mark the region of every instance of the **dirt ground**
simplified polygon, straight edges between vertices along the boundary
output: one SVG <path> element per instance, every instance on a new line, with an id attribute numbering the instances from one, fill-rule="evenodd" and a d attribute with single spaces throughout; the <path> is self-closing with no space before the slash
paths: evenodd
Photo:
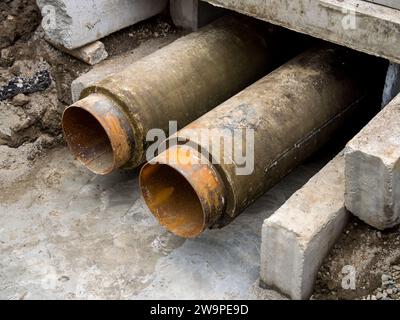
<path id="1" fill-rule="evenodd" d="M 71 101 L 70 86 L 72 81 L 81 74 L 90 70 L 89 66 L 55 49 L 44 40 L 44 34 L 40 26 L 40 15 L 33 0 L 5 0 L 0 3 L 0 88 L 16 78 L 30 78 L 41 71 L 49 71 L 52 82 L 45 90 L 0 101 L 0 222 L 0 254 L 4 260 L 0 261 L 0 297 L 6 299 L 52 298 L 44 293 L 43 281 L 56 281 L 52 292 L 56 298 L 121 298 L 150 297 L 156 292 L 163 292 L 168 298 L 168 291 L 162 290 L 171 285 L 177 298 L 179 288 L 170 283 L 173 278 L 163 279 L 157 269 L 172 270 L 173 263 L 180 265 L 182 273 L 187 270 L 186 263 L 199 265 L 197 271 L 200 277 L 202 266 L 209 272 L 215 272 L 216 285 L 198 289 L 198 294 L 191 292 L 190 298 L 210 298 L 206 295 L 216 291 L 215 298 L 254 298 L 267 299 L 279 297 L 271 293 L 265 294 L 257 286 L 259 238 L 262 220 L 282 203 L 328 160 L 315 159 L 302 167 L 264 197 L 232 226 L 218 236 L 214 233 L 207 234 L 204 241 L 183 241 L 165 233 L 137 209 L 143 206 L 139 199 L 123 200 L 122 195 L 135 194 L 136 176 L 127 179 L 127 173 L 119 173 L 107 179 L 97 178 L 82 169 L 69 155 L 62 138 L 60 122 L 62 112 Z M 400 299 L 400 227 L 380 233 L 354 218 L 320 270 L 313 299 Z M 174 27 L 165 14 L 103 39 L 111 59 L 132 52 L 151 40 L 155 48 L 174 40 L 184 33 Z M 197 261 L 199 256 L 188 254 L 192 250 L 203 250 L 204 257 L 218 243 L 227 260 Z M 344 266 L 355 267 L 357 279 L 356 290 L 342 288 Z M 116 234 L 112 235 L 112 230 L 106 233 L 103 239 L 98 238 L 104 226 L 98 219 L 109 221 L 113 214 L 120 225 L 115 229 Z M 140 250 L 153 250 L 145 264 L 140 264 L 133 270 L 126 267 L 140 258 Z M 7 231 L 2 224 L 11 221 L 14 212 L 20 215 L 14 218 L 24 221 L 13 221 L 24 233 L 22 238 L 16 236 L 12 225 Z M 228 237 L 235 248 L 249 248 L 249 254 L 233 251 L 224 245 L 223 236 Z M 80 220 L 75 207 L 85 202 L 89 212 Z M 70 266 L 68 259 L 76 259 L 79 251 L 83 262 L 78 266 Z M 135 237 L 150 225 L 150 235 L 142 240 Z M 103 266 L 96 267 L 96 255 L 108 258 Z M 75 191 L 68 181 L 72 176 L 81 188 Z M 63 274 L 60 266 L 69 266 L 72 274 Z M 60 200 L 66 212 L 59 212 L 55 206 Z M 219 267 L 232 271 L 232 276 L 214 269 Z M 249 234 L 235 232 L 242 227 L 237 223 L 242 223 Z M 82 242 L 82 250 L 74 252 L 72 248 Z M 128 227 L 129 223 L 135 223 L 140 222 L 134 231 Z M 115 260 L 120 264 L 117 271 L 111 272 Z M 74 283 L 74 276 L 77 272 L 83 275 Z M 42 285 L 33 287 L 35 276 Z M 88 231 L 89 227 L 99 229 L 97 234 Z M 142 249 L 139 245 L 130 245 L 130 241 L 143 243 Z M 103 272 L 110 275 L 103 279 L 98 279 Z M 239 263 L 230 255 L 241 256 Z M 116 254 L 109 253 L 115 248 L 119 248 Z M 181 258 L 185 254 L 190 256 L 188 260 Z M 129 278 L 129 271 L 137 278 Z M 117 210 L 121 210 L 125 213 L 120 216 Z M 106 196 L 108 200 L 100 206 Z M 51 241 L 43 240 L 46 235 Z M 41 270 L 42 262 L 46 267 Z M 56 235 L 50 235 L 53 229 Z"/>
<path id="2" fill-rule="evenodd" d="M 0 3 L 1 32 L 0 37 L 0 88 L 6 85 L 12 80 L 20 78 L 30 78 L 41 71 L 49 71 L 52 79 L 51 85 L 46 90 L 27 95 L 20 94 L 13 98 L 0 101 L 0 180 L 3 186 L 11 184 L 20 179 L 28 172 L 35 161 L 49 149 L 64 143 L 62 138 L 60 122 L 63 110 L 71 103 L 71 82 L 81 74 L 90 70 L 89 66 L 59 51 L 47 43 L 44 39 L 44 33 L 40 25 L 39 13 L 34 0 L 8 0 Z M 109 60 L 115 59 L 120 55 L 129 53 L 148 41 L 152 40 L 150 49 L 155 50 L 159 47 L 168 44 L 184 32 L 175 29 L 167 16 L 159 16 L 133 26 L 104 39 L 103 41 L 109 54 Z"/>

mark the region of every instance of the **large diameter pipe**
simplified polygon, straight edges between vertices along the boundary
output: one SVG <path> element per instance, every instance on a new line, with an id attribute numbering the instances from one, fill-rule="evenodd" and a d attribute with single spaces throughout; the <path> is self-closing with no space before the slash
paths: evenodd
<path id="1" fill-rule="evenodd" d="M 178 143 L 170 141 L 170 147 L 143 167 L 140 178 L 141 189 L 145 200 L 149 208 L 162 225 L 177 235 L 189 238 L 198 236 L 207 228 L 223 227 L 235 219 L 241 212 L 326 142 L 341 125 L 353 115 L 364 98 L 376 83 L 371 60 L 343 49 L 324 47 L 307 51 L 205 115 L 179 132 L 174 138 L 179 138 Z M 227 152 L 235 149 L 235 154 L 247 154 L 247 162 L 254 165 L 254 170 L 240 173 L 244 166 Z M 234 131 L 243 134 L 245 128 L 246 134 L 244 140 L 232 139 Z M 215 146 L 209 136 L 221 138 L 222 144 Z"/>
<path id="2" fill-rule="evenodd" d="M 246 18 L 225 17 L 199 31 L 189 35 L 129 66 L 122 72 L 113 75 L 84 90 L 81 99 L 66 110 L 63 117 L 63 127 L 66 140 L 74 156 L 93 172 L 100 174 L 107 174 L 120 167 L 137 167 L 145 161 L 145 152 L 149 143 L 145 141 L 148 130 L 156 128 L 167 131 L 170 121 L 177 121 L 180 129 L 260 78 L 283 62 L 290 53 L 285 47 L 294 44 L 281 37 L 283 32 L 277 32 L 274 28 Z"/>

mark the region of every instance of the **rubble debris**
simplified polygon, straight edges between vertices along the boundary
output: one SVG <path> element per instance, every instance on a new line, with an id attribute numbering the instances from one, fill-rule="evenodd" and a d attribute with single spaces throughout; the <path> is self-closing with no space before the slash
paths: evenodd
<path id="1" fill-rule="evenodd" d="M 0 101 L 12 98 L 21 93 L 26 94 L 30 94 L 35 92 L 42 91 L 48 89 L 52 82 L 50 74 L 48 70 L 38 71 L 32 78 L 17 77 L 13 79 L 6 85 L 0 88 Z"/>

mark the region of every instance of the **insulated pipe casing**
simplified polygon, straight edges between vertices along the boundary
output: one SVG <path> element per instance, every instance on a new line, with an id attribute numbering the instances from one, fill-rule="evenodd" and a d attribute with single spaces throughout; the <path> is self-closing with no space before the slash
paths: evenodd
<path id="1" fill-rule="evenodd" d="M 177 215 L 183 205 L 175 201 L 174 194 L 180 192 L 180 186 L 173 181 L 163 185 L 163 189 L 170 187 L 176 190 L 155 205 L 153 201 L 160 192 L 157 176 L 162 177 L 166 171 L 174 170 L 184 177 L 202 204 L 205 200 L 199 195 L 198 176 L 191 175 L 188 164 L 183 165 L 178 161 L 168 161 L 176 152 L 190 154 L 192 158 L 205 157 L 209 160 L 208 164 L 202 162 L 201 166 L 205 166 L 218 173 L 219 204 L 213 206 L 224 209 L 210 213 L 203 210 L 204 220 L 213 222 L 204 227 L 222 227 L 229 223 L 260 196 L 278 182 L 330 138 L 335 131 L 355 114 L 357 108 L 376 83 L 374 79 L 374 61 L 345 49 L 333 47 L 323 47 L 308 51 L 292 60 L 183 129 L 174 138 L 179 138 L 178 146 L 172 146 L 142 169 L 141 186 L 144 197 L 151 210 L 163 225 L 176 234 L 186 237 L 196 237 L 206 228 L 194 227 L 193 221 L 185 227 L 169 225 L 166 217 L 172 214 Z M 254 133 L 254 169 L 248 175 L 238 175 L 239 164 L 234 159 L 225 157 L 224 145 L 219 145 L 219 150 L 211 148 L 212 142 L 204 140 L 205 129 L 223 138 L 223 142 L 231 140 L 233 131 L 242 129 L 249 130 Z M 244 146 L 250 141 L 232 140 L 233 148 L 245 154 Z M 204 175 L 202 180 L 210 179 L 213 175 Z M 247 156 L 252 157 L 251 143 Z M 216 187 L 211 188 L 212 182 L 209 186 L 210 195 Z M 200 167 L 195 161 L 192 167 Z M 158 173 L 153 176 L 149 170 Z M 192 214 L 199 217 L 199 211 Z M 188 198 L 193 197 L 187 192 Z M 187 232 L 188 227 L 192 232 Z"/>
<path id="2" fill-rule="evenodd" d="M 145 161 L 145 152 L 150 143 L 145 140 L 148 131 L 155 128 L 168 132 L 169 121 L 177 121 L 180 129 L 207 112 L 272 70 L 290 57 L 292 50 L 286 50 L 286 46 L 294 44 L 281 35 L 285 31 L 279 31 L 274 27 L 235 16 L 223 18 L 195 33 L 189 35 L 129 66 L 122 72 L 113 75 L 84 90 L 80 100 L 65 111 L 63 122 L 65 137 L 74 155 L 93 171 L 100 174 L 107 174 L 122 165 L 107 155 L 110 151 L 119 154 L 118 145 L 126 152 L 122 157 L 130 159 L 123 165 L 127 167 L 137 167 Z M 103 125 L 103 150 L 88 143 L 78 143 L 88 131 L 91 135 L 99 135 Z M 81 119 L 78 111 L 79 117 L 73 117 L 78 108 L 87 111 L 88 124 L 95 126 L 97 120 L 97 128 L 86 128 L 86 133 L 78 123 Z M 113 135 L 114 127 L 104 127 L 104 123 L 112 123 L 118 128 L 125 127 L 125 123 L 129 123 L 130 128 L 123 136 L 128 136 L 128 141 L 119 141 L 119 135 Z M 104 99 L 102 113 L 93 112 L 93 107 L 88 108 L 95 93 L 97 103 Z M 115 114 L 123 114 L 124 118 L 114 117 Z M 103 120 L 113 116 L 113 120 Z M 98 162 L 106 158 L 110 160 Z"/>

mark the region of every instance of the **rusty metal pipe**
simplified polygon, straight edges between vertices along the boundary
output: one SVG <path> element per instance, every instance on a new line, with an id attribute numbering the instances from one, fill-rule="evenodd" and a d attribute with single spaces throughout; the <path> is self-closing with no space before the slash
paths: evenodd
<path id="1" fill-rule="evenodd" d="M 167 141 L 167 149 L 142 168 L 140 179 L 142 193 L 149 208 L 162 225 L 172 232 L 180 236 L 189 238 L 199 236 L 205 229 L 223 227 L 235 219 L 241 212 L 315 151 L 324 143 L 347 121 L 357 114 L 362 103 L 369 93 L 376 90 L 378 80 L 374 71 L 375 62 L 368 57 L 338 47 L 320 47 L 306 52 L 292 60 L 183 129 Z M 225 141 L 232 141 L 232 146 L 242 154 L 252 155 L 251 149 L 254 149 L 254 162 L 247 158 L 249 162 L 254 164 L 254 170 L 246 174 L 238 174 L 244 163 L 238 163 L 224 153 L 231 145 Z M 244 140 L 233 140 L 233 133 L 241 129 L 254 133 L 254 144 L 250 144 L 252 135 L 246 135 Z M 214 136 L 222 137 L 222 143 L 216 147 L 209 138 Z M 179 138 L 178 142 L 173 142 L 173 138 Z M 209 137 L 204 136 L 209 131 Z M 246 151 L 244 146 L 250 146 Z"/>
<path id="2" fill-rule="evenodd" d="M 290 57 L 290 51 L 285 48 L 294 44 L 274 27 L 256 22 L 251 19 L 234 16 L 223 18 L 195 33 L 189 35 L 129 66 L 122 72 L 113 75 L 84 90 L 80 100 L 66 110 L 63 119 L 63 126 L 65 138 L 74 156 L 93 172 L 100 174 L 107 174 L 120 167 L 134 168 L 145 162 L 145 152 L 148 146 L 146 135 L 149 129 L 158 128 L 166 131 L 170 121 L 177 121 L 180 128 L 204 114 L 272 70 Z"/>

